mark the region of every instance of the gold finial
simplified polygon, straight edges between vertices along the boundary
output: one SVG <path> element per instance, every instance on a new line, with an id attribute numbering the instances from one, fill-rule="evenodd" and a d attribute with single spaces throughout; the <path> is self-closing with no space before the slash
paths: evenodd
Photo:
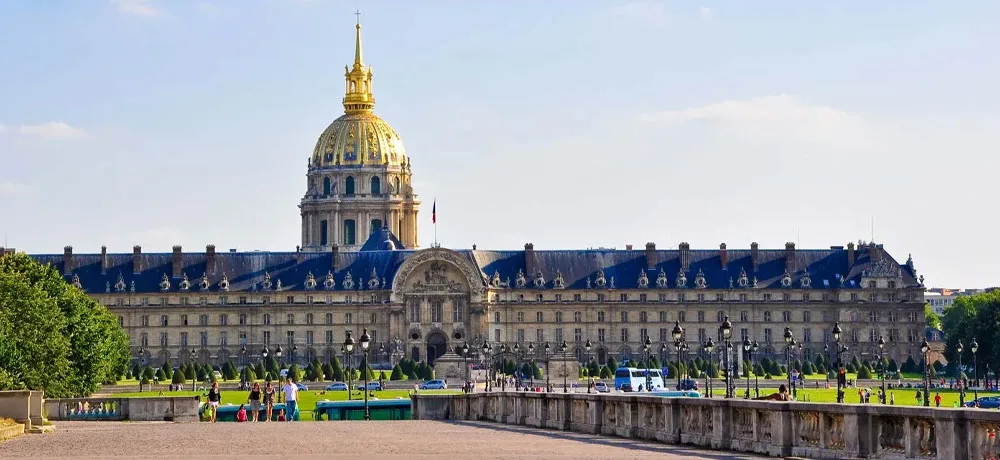
<path id="1" fill-rule="evenodd" d="M 356 39 L 355 54 L 354 67 L 356 68 L 363 67 L 362 54 L 361 35 L 360 16 L 361 14 L 359 10 L 356 10 L 354 14 L 356 15 Z"/>
<path id="2" fill-rule="evenodd" d="M 373 110 L 375 100 L 372 91 L 372 72 L 371 67 L 365 67 L 362 57 L 360 11 L 355 11 L 356 19 L 355 56 L 353 66 L 349 71 L 345 66 L 346 92 L 343 101 L 346 113 L 367 113 Z"/>

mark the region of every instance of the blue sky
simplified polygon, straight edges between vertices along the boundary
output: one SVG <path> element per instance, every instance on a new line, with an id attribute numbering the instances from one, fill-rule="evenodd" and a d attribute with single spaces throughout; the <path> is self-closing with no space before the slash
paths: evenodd
<path id="1" fill-rule="evenodd" d="M 343 66 L 352 60 L 354 9 L 361 9 L 366 62 L 375 68 L 376 111 L 401 134 L 414 165 L 415 185 L 424 202 L 420 228 L 422 244 L 431 243 L 430 204 L 437 197 L 440 242 L 447 247 L 518 248 L 531 241 L 537 249 L 638 246 L 652 240 L 663 249 L 687 240 L 694 247 L 748 247 L 753 240 L 772 248 L 794 240 L 802 247 L 825 247 L 873 237 L 902 261 L 910 253 L 930 286 L 975 287 L 1000 284 L 1000 247 L 995 242 L 1000 105 L 999 2 L 867 1 L 443 1 L 203 0 L 8 0 L 0 3 L 0 228 L 9 246 L 32 252 L 58 252 L 67 244 L 82 252 L 125 251 L 140 243 L 146 251 L 167 251 L 173 243 L 195 251 L 212 242 L 222 248 L 293 250 L 300 235 L 297 204 L 305 190 L 305 165 L 320 132 L 342 112 Z"/>

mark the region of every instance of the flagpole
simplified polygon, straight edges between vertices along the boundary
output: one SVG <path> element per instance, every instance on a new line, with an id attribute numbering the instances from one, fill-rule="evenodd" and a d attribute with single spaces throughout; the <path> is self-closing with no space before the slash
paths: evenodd
<path id="1" fill-rule="evenodd" d="M 434 247 L 439 247 L 437 236 L 437 232 L 436 211 L 436 199 L 435 197 L 432 207 L 432 221 L 434 228 Z"/>

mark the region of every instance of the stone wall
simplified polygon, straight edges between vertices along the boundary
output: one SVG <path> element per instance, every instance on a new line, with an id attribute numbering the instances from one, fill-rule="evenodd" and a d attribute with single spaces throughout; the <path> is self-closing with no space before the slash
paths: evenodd
<path id="1" fill-rule="evenodd" d="M 715 449 L 779 456 L 798 456 L 810 458 L 858 458 L 902 459 L 906 458 L 977 459 L 996 457 L 999 452 L 997 437 L 1000 433 L 1000 412 L 976 409 L 931 408 L 894 406 L 757 401 L 736 399 L 670 398 L 636 395 L 494 392 L 456 395 L 437 395 L 417 394 L 412 396 L 413 419 L 432 420 L 478 420 L 640 439 L 656 442 L 692 445 Z"/>
<path id="2" fill-rule="evenodd" d="M 13 419 L 17 422 L 25 425 L 25 428 L 29 429 L 34 425 L 41 425 L 43 422 L 42 410 L 43 400 L 43 391 L 16 390 L 18 391 L 0 391 L 0 417 Z"/>
<path id="3" fill-rule="evenodd" d="M 118 398 L 114 397 L 100 398 L 77 398 L 55 399 L 45 401 L 45 407 L 49 420 L 117 420 L 146 421 L 199 421 L 199 415 L 200 399 L 195 396 L 178 397 Z"/>

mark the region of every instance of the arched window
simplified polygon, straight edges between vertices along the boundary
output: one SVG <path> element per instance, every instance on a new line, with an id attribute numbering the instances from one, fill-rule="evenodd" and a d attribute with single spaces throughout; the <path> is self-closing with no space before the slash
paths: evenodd
<path id="1" fill-rule="evenodd" d="M 379 219 L 373 219 L 371 222 L 371 228 L 369 232 L 374 233 L 381 230 L 382 228 L 382 221 Z"/>
<path id="2" fill-rule="evenodd" d="M 345 181 L 345 195 L 355 195 L 355 180 L 353 176 L 348 176 Z"/>
<path id="3" fill-rule="evenodd" d="M 352 245 L 356 244 L 356 225 L 355 220 L 351 219 L 344 220 L 344 233 L 343 231 L 345 245 Z"/>
<path id="4" fill-rule="evenodd" d="M 377 195 L 381 194 L 381 185 L 379 177 L 375 176 L 372 177 L 370 182 L 371 188 L 371 195 Z"/>
<path id="5" fill-rule="evenodd" d="M 331 182 L 329 177 L 323 179 L 323 194 L 326 195 L 330 195 L 331 191 Z"/>

